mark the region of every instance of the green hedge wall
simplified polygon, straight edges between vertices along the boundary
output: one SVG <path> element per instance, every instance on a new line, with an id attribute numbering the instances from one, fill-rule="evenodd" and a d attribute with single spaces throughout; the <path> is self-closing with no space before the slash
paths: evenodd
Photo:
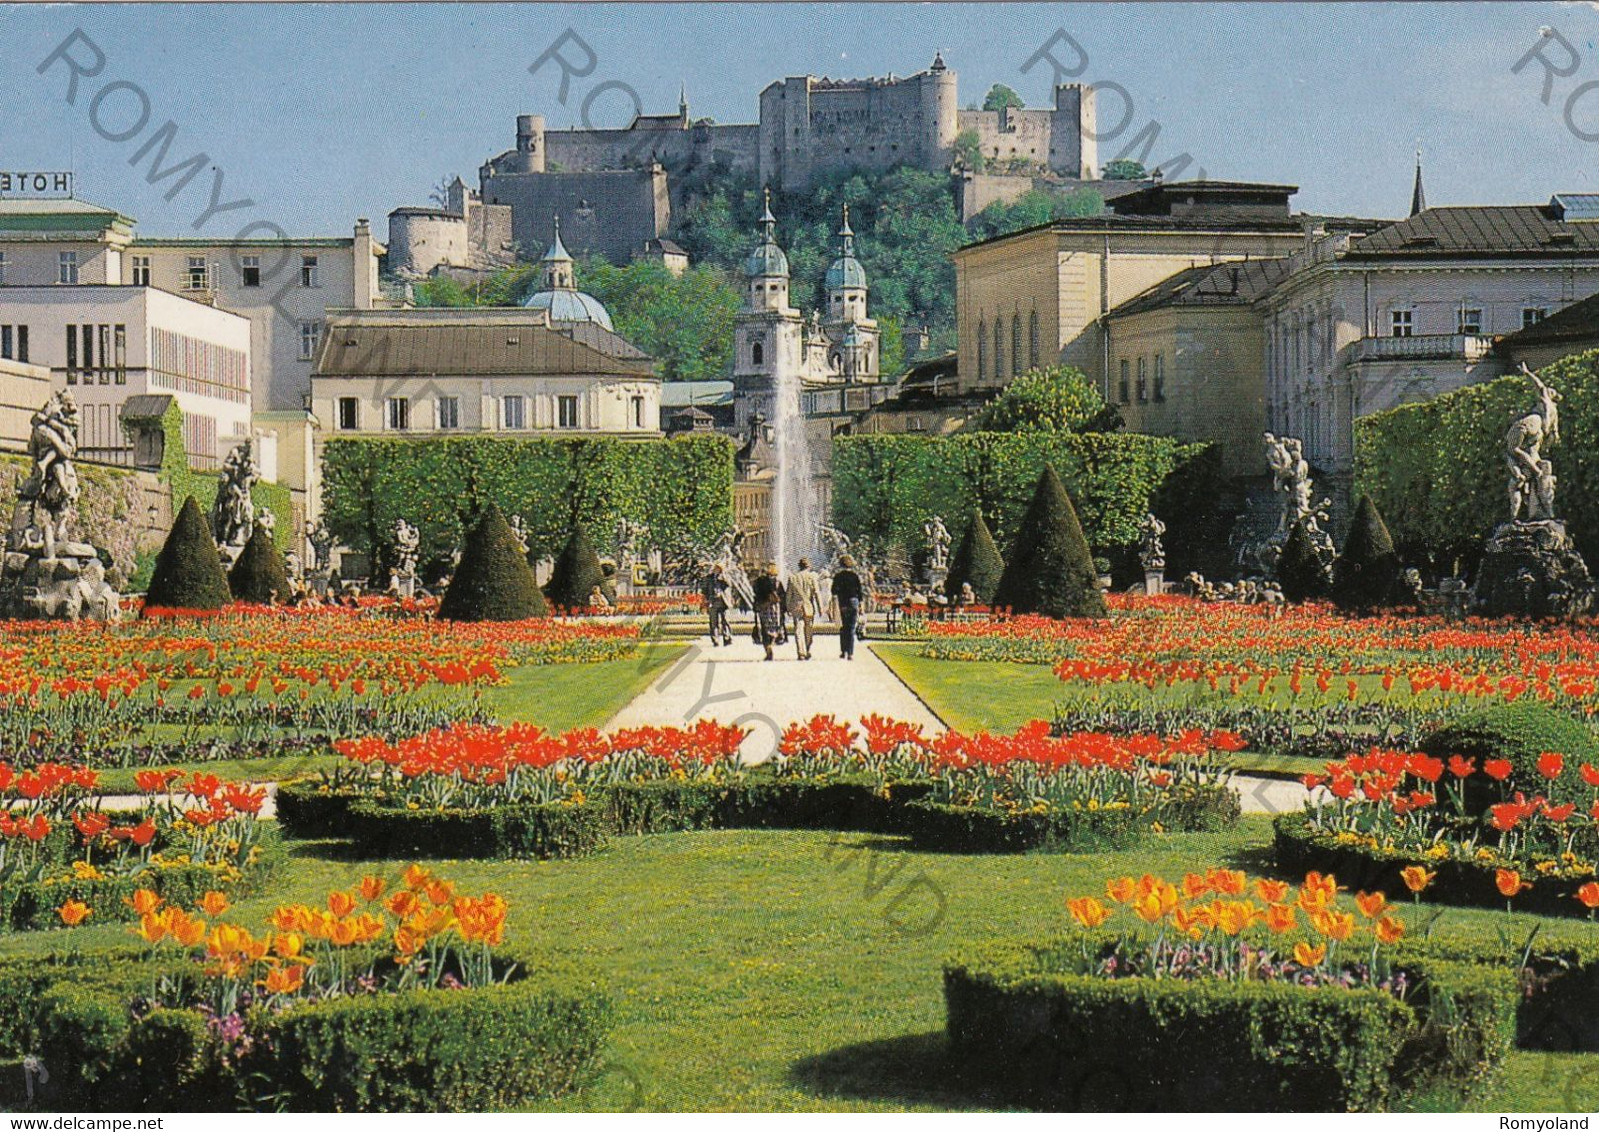
<path id="1" fill-rule="evenodd" d="M 608 536 L 620 518 L 646 523 L 669 558 L 713 543 L 732 523 L 733 444 L 721 436 L 634 441 L 611 438 L 510 438 L 473 436 L 430 439 L 330 438 L 323 451 L 323 495 L 326 520 L 341 542 L 362 553 L 386 552 L 395 520 L 403 517 L 420 528 L 423 560 L 450 554 L 458 544 L 463 519 L 492 500 L 505 514 L 523 517 L 533 555 L 555 555 L 576 523 Z"/>
<path id="2" fill-rule="evenodd" d="M 1480 555 L 1480 542 L 1508 517 L 1503 440 L 1513 421 L 1537 408 L 1536 392 L 1525 377 L 1514 375 L 1357 420 L 1355 492 L 1369 495 L 1384 516 L 1405 561 L 1427 561 L 1447 572 L 1458 557 L 1470 564 Z M 1562 359 L 1541 370 L 1539 376 L 1564 396 L 1559 408 L 1562 443 L 1547 450 L 1558 476 L 1557 511 L 1566 519 L 1582 553 L 1591 559 L 1599 550 L 1599 450 L 1591 441 L 1599 432 L 1599 350 Z"/>
<path id="3" fill-rule="evenodd" d="M 955 1065 L 1002 1097 L 1040 1108 L 1111 1111 L 1379 1111 L 1444 1094 L 1463 1099 L 1481 1094 L 1511 1046 L 1517 989 L 1511 972 L 1414 956 L 1407 964 L 1420 983 L 1405 1003 L 1382 991 L 1307 987 L 1281 982 L 1238 984 L 1138 978 L 1108 979 L 1070 973 L 1081 942 L 1066 940 L 996 945 L 951 960 L 944 969 L 947 1024 Z"/>
<path id="4" fill-rule="evenodd" d="M 971 433 L 951 436 L 883 435 L 840 437 L 833 442 L 833 523 L 852 534 L 868 536 L 875 546 L 921 547 L 923 523 L 934 513 L 957 525 L 979 505 L 1004 552 L 1014 536 L 1046 462 L 1054 466 L 1071 495 L 1090 543 L 1097 550 L 1136 543 L 1140 522 L 1152 499 L 1174 473 L 1201 456 L 1207 447 L 1139 434 Z"/>

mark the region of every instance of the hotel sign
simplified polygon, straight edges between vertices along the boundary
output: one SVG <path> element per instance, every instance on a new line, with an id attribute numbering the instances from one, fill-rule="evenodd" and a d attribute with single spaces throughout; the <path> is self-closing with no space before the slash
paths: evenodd
<path id="1" fill-rule="evenodd" d="M 0 170 L 0 197 L 10 196 L 21 197 L 71 197 L 73 174 L 68 172 L 24 171 L 10 171 Z"/>

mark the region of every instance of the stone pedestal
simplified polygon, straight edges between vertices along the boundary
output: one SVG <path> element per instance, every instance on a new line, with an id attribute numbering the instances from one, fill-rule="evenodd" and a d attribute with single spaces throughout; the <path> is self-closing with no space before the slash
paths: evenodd
<path id="1" fill-rule="evenodd" d="M 1593 583 L 1585 563 L 1560 520 L 1513 521 L 1499 526 L 1487 543 L 1473 591 L 1474 612 L 1486 616 L 1559 617 L 1571 617 L 1587 612 L 1593 601 Z"/>
<path id="2" fill-rule="evenodd" d="M 1160 595 L 1164 593 L 1164 574 L 1163 569 L 1145 569 L 1145 595 Z"/>
<path id="3" fill-rule="evenodd" d="M 0 569 L 0 617 L 25 620 L 91 620 L 114 621 L 120 618 L 120 597 L 106 580 L 106 571 L 92 547 L 81 543 L 59 543 L 48 557 L 42 548 L 7 551 Z"/>

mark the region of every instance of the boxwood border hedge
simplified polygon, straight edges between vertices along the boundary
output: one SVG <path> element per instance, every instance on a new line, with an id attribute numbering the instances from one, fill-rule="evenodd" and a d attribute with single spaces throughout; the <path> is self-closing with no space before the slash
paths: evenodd
<path id="1" fill-rule="evenodd" d="M 512 1108 L 559 1095 L 585 1083 L 606 1043 L 613 1014 L 608 1000 L 592 990 L 573 990 L 536 977 L 467 990 L 416 990 L 307 1004 L 276 1014 L 252 1013 L 248 1023 L 256 1040 L 231 1064 L 214 1057 L 204 1016 L 189 1009 L 155 1009 L 135 1019 L 129 999 L 147 992 L 161 975 L 194 975 L 194 964 L 124 949 L 0 960 L 0 1060 L 38 1055 L 51 1074 L 33 1102 L 40 1107 L 156 1108 L 172 1111 L 234 1111 L 242 1105 L 296 1111 L 471 1111 Z M 11 1096 L 0 1102 L 20 1106 L 27 1098 Z"/>
<path id="2" fill-rule="evenodd" d="M 1417 853 L 1388 849 L 1375 849 L 1338 842 L 1337 834 L 1310 829 L 1310 815 L 1290 812 L 1274 819 L 1274 858 L 1278 869 L 1295 876 L 1311 870 L 1334 873 L 1353 888 L 1384 892 L 1391 899 L 1402 902 L 1411 898 L 1400 873 L 1407 866 L 1420 864 L 1437 875 L 1424 894 L 1429 902 L 1466 906 L 1504 908 L 1507 899 L 1496 889 L 1496 865 L 1451 859 L 1425 860 Z M 1588 914 L 1574 896 L 1576 889 L 1592 877 L 1565 879 L 1533 875 L 1522 869 L 1524 878 L 1534 885 L 1514 898 L 1511 906 L 1518 912 L 1550 916 L 1569 917 Z"/>
<path id="3" fill-rule="evenodd" d="M 1049 1108 L 1142 1111 L 1372 1111 L 1426 1102 L 1441 1092 L 1470 1097 L 1481 1095 L 1511 1047 L 1517 987 L 1511 972 L 1412 953 L 1404 965 L 1419 977 L 1406 1002 L 1381 991 L 1271 983 L 1185 982 L 1137 978 L 1111 980 L 1067 972 L 1062 959 L 1082 945 L 1077 938 L 1031 943 L 999 943 L 954 957 L 944 967 L 947 1030 L 954 1064 L 999 1102 Z M 1433 1023 L 1433 997 L 1448 1010 L 1448 1027 Z"/>

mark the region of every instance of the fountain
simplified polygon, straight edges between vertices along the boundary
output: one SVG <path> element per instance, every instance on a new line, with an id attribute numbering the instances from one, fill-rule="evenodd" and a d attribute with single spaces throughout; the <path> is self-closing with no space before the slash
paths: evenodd
<path id="1" fill-rule="evenodd" d="M 802 378 L 789 367 L 778 367 L 773 407 L 776 471 L 772 493 L 772 545 L 774 558 L 784 570 L 792 570 L 799 556 L 807 556 L 816 562 L 819 550 L 819 534 L 824 518 L 815 489 L 813 459 L 801 398 Z"/>

